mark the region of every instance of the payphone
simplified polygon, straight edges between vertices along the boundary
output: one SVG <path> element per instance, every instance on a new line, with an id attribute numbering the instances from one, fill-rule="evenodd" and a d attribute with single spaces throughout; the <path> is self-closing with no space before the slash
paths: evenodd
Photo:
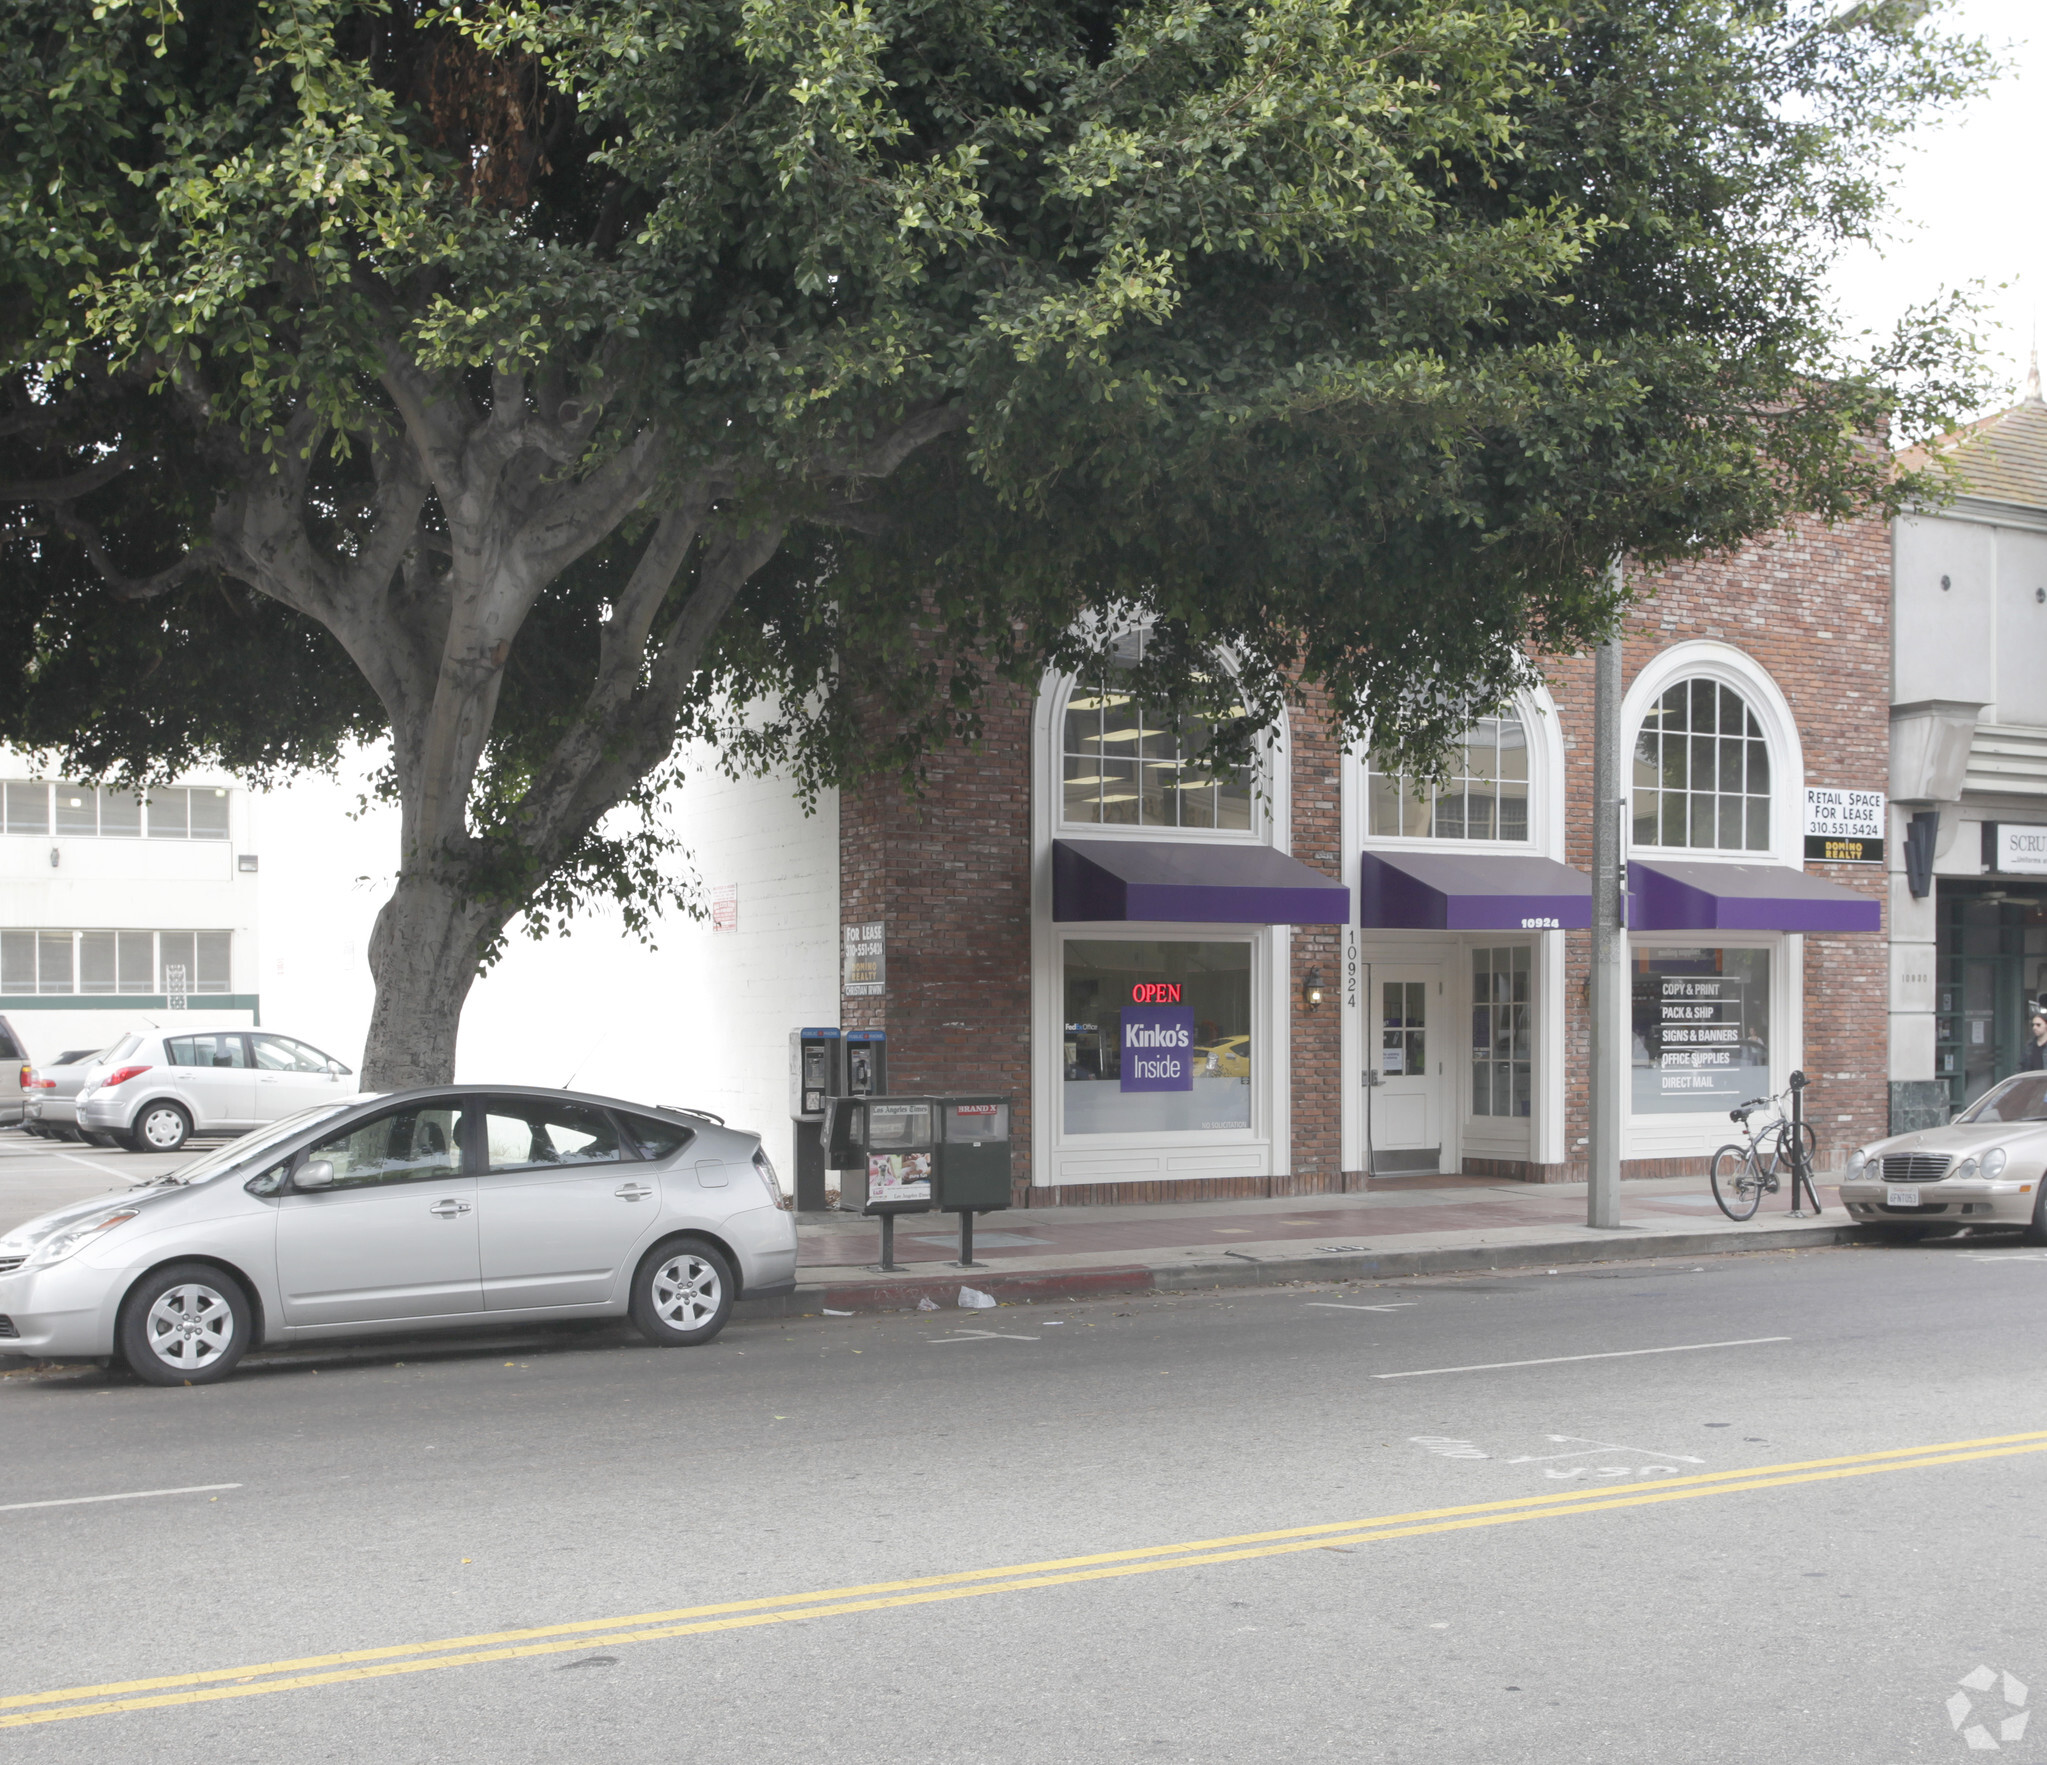
<path id="1" fill-rule="evenodd" d="M 851 1097 L 879 1096 L 887 1093 L 887 1034 L 884 1030 L 851 1030 L 844 1034 L 844 1084 L 839 1094 Z M 863 1211 L 866 1199 L 866 1165 L 863 1157 L 847 1167 L 829 1166 L 838 1172 L 842 1211 Z"/>
<path id="2" fill-rule="evenodd" d="M 835 1169 L 863 1168 L 866 1198 L 862 1210 L 882 1219 L 881 1270 L 899 1273 L 894 1257 L 894 1219 L 897 1214 L 938 1210 L 958 1213 L 961 1223 L 960 1267 L 977 1267 L 971 1251 L 974 1214 L 1008 1208 L 1011 1194 L 1010 1100 L 1003 1095 L 956 1095 L 950 1096 L 841 1098 L 832 1103 L 825 1126 L 826 1156 Z"/>
<path id="3" fill-rule="evenodd" d="M 820 1211 L 825 1207 L 826 1168 L 820 1133 L 829 1101 L 845 1091 L 842 1035 L 837 1026 L 800 1028 L 790 1031 L 790 1100 L 795 1158 L 795 1206 L 798 1211 Z"/>

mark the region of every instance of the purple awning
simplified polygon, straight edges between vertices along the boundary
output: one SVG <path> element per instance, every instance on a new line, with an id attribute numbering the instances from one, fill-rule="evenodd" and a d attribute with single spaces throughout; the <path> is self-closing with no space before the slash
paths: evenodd
<path id="1" fill-rule="evenodd" d="M 1530 854 L 1410 852 L 1364 852 L 1360 867 L 1360 927 L 1447 930 L 1583 929 L 1591 924 L 1590 878 L 1558 861 Z"/>
<path id="2" fill-rule="evenodd" d="M 1057 921 L 1161 921 L 1272 924 L 1344 924 L 1349 919 L 1350 890 L 1324 874 L 1267 846 L 1161 840 L 1053 841 L 1053 918 Z"/>
<path id="3" fill-rule="evenodd" d="M 1877 932 L 1882 926 L 1879 900 L 1782 865 L 1631 859 L 1629 863 L 1629 927 L 1638 931 L 1695 930 L 1813 932 Z"/>

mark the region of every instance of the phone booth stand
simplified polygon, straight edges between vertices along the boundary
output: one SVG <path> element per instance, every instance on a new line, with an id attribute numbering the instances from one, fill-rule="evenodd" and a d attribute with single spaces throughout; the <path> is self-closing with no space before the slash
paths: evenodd
<path id="1" fill-rule="evenodd" d="M 800 1213 L 825 1209 L 826 1167 L 821 1131 L 829 1101 L 845 1092 L 845 1067 L 840 1029 L 834 1026 L 801 1028 L 789 1031 L 789 1077 L 794 1161 L 795 1209 Z"/>

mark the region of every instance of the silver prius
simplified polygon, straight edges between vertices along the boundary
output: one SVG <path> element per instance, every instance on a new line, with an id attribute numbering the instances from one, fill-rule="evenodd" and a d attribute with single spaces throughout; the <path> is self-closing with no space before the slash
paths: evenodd
<path id="1" fill-rule="evenodd" d="M 706 1343 L 721 1331 L 736 1299 L 794 1290 L 796 1225 L 758 1137 L 706 1115 L 551 1090 L 458 1086 L 324 1101 L 233 1142 L 142 1188 L 61 1208 L 0 1237 L 0 1350 L 39 1358 L 120 1360 L 151 1384 L 207 1383 L 225 1377 L 249 1348 L 384 1333 L 625 1315 L 656 1344 Z"/>
<path id="2" fill-rule="evenodd" d="M 1874 1143 L 1851 1154 L 1838 1189 L 1842 1202 L 1853 1218 L 1913 1237 L 1932 1227 L 2003 1224 L 2027 1226 L 2031 1242 L 2047 1243 L 2047 1071 L 2013 1076 L 1994 1087 L 1943 1127 L 1921 1130 Z"/>

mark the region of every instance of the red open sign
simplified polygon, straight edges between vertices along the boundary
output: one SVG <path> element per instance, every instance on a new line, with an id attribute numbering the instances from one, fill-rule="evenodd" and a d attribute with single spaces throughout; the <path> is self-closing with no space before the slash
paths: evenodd
<path id="1" fill-rule="evenodd" d="M 1149 1005 L 1182 1003 L 1182 983 L 1135 983 L 1131 989 L 1132 1003 Z"/>

